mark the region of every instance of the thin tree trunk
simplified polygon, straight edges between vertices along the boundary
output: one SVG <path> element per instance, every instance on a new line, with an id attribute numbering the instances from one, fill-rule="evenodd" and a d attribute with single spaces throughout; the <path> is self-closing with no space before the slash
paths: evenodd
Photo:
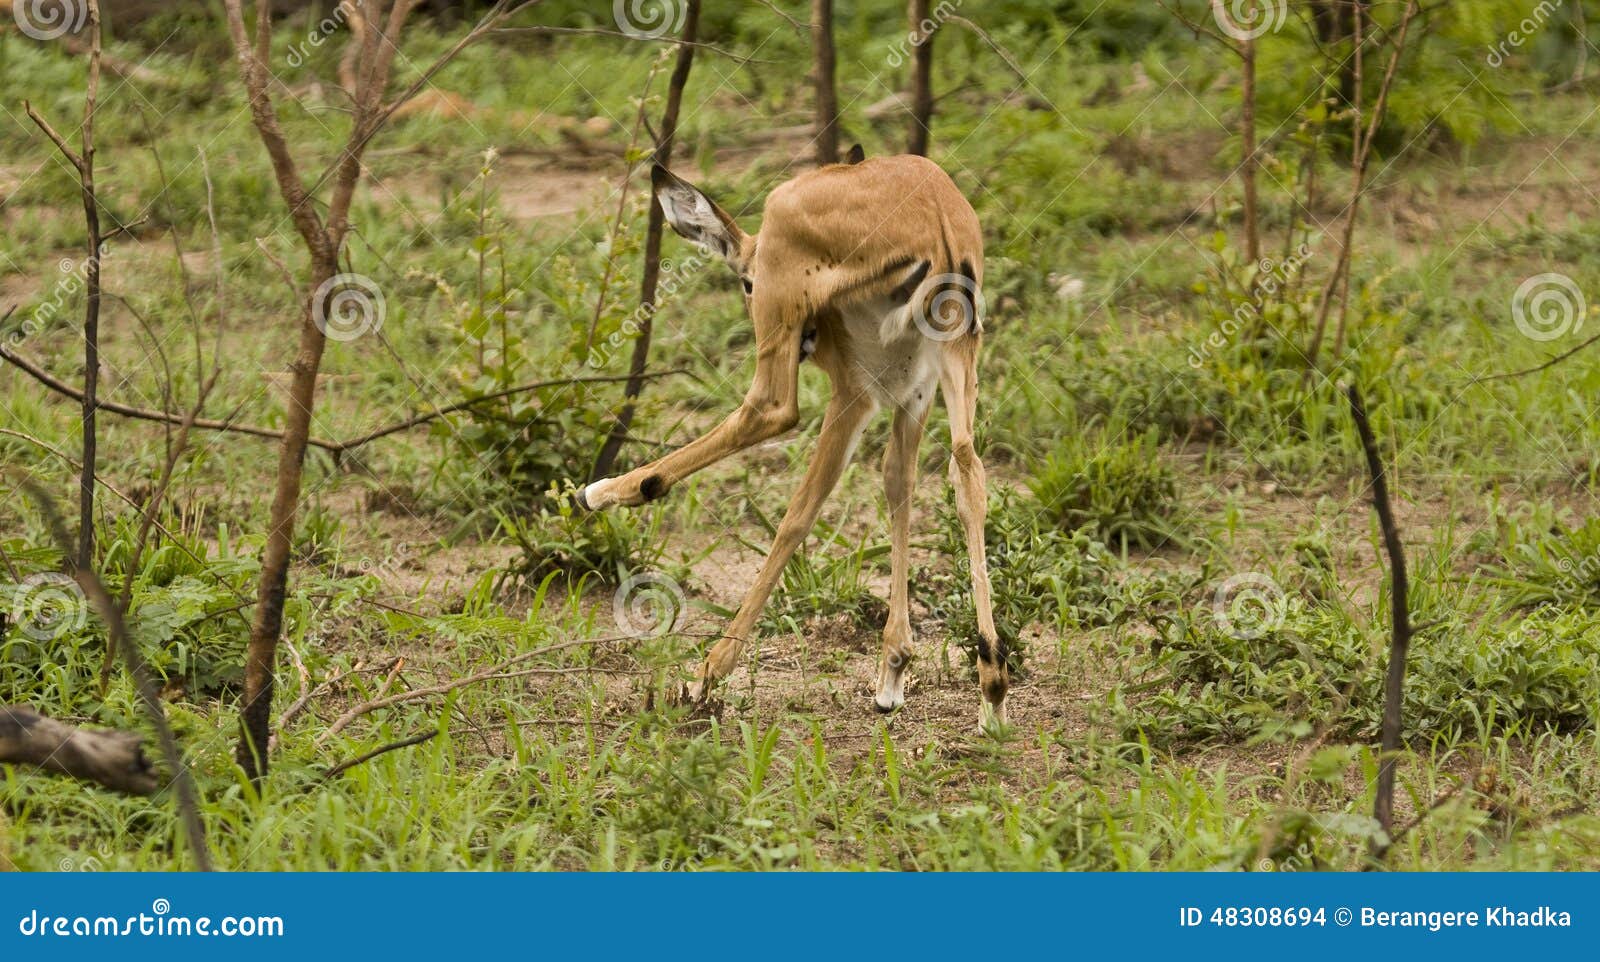
<path id="1" fill-rule="evenodd" d="M 665 215 L 654 195 L 648 216 L 640 301 L 640 330 L 634 342 L 630 363 L 630 375 L 624 389 L 624 400 L 615 425 L 602 447 L 590 475 L 591 481 L 608 475 L 629 432 L 636 410 L 636 401 L 642 391 L 650 347 L 660 269 L 660 255 Z M 654 156 L 654 163 L 670 166 L 683 94 L 692 66 L 701 0 L 688 0 L 681 38 L 662 119 L 660 138 Z"/>
<path id="2" fill-rule="evenodd" d="M 932 85 L 933 30 L 930 18 L 929 0 L 908 0 L 908 17 L 913 45 L 911 87 L 911 115 L 907 153 L 923 156 L 927 155 L 933 106 Z M 924 24 L 930 26 L 925 32 Z"/>
<path id="3" fill-rule="evenodd" d="M 1241 146 L 1242 151 L 1241 174 L 1243 185 L 1243 211 L 1247 258 L 1251 264 L 1260 264 L 1260 231 L 1258 218 L 1256 116 L 1256 39 L 1247 37 L 1239 43 L 1243 77 L 1242 86 Z"/>
<path id="4" fill-rule="evenodd" d="M 276 652 L 281 635 L 288 574 L 305 451 L 308 447 L 317 376 L 326 342 L 325 334 L 316 322 L 319 297 L 330 297 L 336 292 L 322 289 L 338 272 L 339 256 L 349 228 L 349 210 L 362 175 L 361 159 L 366 146 L 392 116 L 462 50 L 500 25 L 509 16 L 538 0 L 498 0 L 470 31 L 424 69 L 398 97 L 385 103 L 384 97 L 405 22 L 419 0 L 371 0 L 350 22 L 358 49 L 351 129 L 341 154 L 314 184 L 332 183 L 324 221 L 314 197 L 308 191 L 280 125 L 270 92 L 271 3 L 257 0 L 254 33 L 246 29 L 242 0 L 223 0 L 227 22 L 255 126 L 271 162 L 277 187 L 309 255 L 310 294 L 302 306 L 298 348 L 294 361 L 266 545 L 263 551 L 255 612 L 246 653 L 245 680 L 237 761 L 252 782 L 259 784 L 267 772 Z"/>
<path id="5" fill-rule="evenodd" d="M 821 166 L 838 162 L 839 149 L 837 96 L 835 78 L 835 52 L 833 32 L 833 0 L 812 0 L 811 24 L 815 91 L 815 132 L 814 141 L 817 165 Z"/>
<path id="6" fill-rule="evenodd" d="M 87 0 L 87 25 L 90 35 L 90 59 L 81 132 L 82 140 L 80 179 L 82 199 L 87 227 L 86 298 L 84 337 L 85 370 L 82 409 L 82 462 L 79 486 L 79 519 L 78 566 L 87 568 L 93 565 L 95 545 L 94 519 L 97 442 L 96 420 L 99 365 L 99 317 L 101 301 L 100 261 L 101 234 L 94 178 L 94 156 L 93 123 L 98 91 L 101 60 L 101 26 L 98 0 Z"/>
<path id="7" fill-rule="evenodd" d="M 268 536 L 263 554 L 251 634 L 246 653 L 240 741 L 237 752 L 237 762 L 253 782 L 266 775 L 277 644 L 281 635 L 288 572 L 302 479 L 303 465 L 314 407 L 316 380 L 327 340 L 313 319 L 316 306 L 308 300 L 303 309 L 297 356 L 290 366 L 292 375 L 284 434 L 279 450 L 274 496 L 271 504 Z M 338 271 L 335 262 L 319 255 L 312 260 L 311 289 L 315 291 Z"/>
<path id="8" fill-rule="evenodd" d="M 1349 28 L 1353 44 L 1353 52 L 1345 71 L 1348 90 L 1347 101 L 1351 106 L 1351 161 L 1355 176 L 1352 198 L 1352 216 L 1364 183 L 1367 149 L 1363 135 L 1363 118 L 1361 110 L 1364 93 L 1364 76 L 1365 12 L 1359 0 L 1351 0 Z M 1340 278 L 1339 313 L 1333 350 L 1335 360 L 1342 355 L 1347 325 L 1349 277 L 1351 268 L 1348 252 L 1341 248 L 1344 267 Z M 1350 226 L 1352 233 L 1347 236 L 1344 243 L 1347 247 L 1353 240 L 1353 220 Z"/>

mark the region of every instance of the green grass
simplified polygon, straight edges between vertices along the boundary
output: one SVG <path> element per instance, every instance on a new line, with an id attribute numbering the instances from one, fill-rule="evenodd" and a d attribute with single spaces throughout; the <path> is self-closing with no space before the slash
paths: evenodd
<path id="1" fill-rule="evenodd" d="M 1357 440 L 1338 381 L 1360 383 L 1393 475 L 1420 630 L 1409 666 L 1399 808 L 1408 829 L 1389 857 L 1393 869 L 1600 869 L 1600 682 L 1597 369 L 1583 357 L 1514 380 L 1478 381 L 1575 347 L 1600 318 L 1600 242 L 1568 209 L 1596 146 L 1583 97 L 1489 97 L 1561 66 L 1544 52 L 1432 118 L 1467 83 L 1450 59 L 1496 30 L 1490 13 L 1437 38 L 1398 91 L 1355 252 L 1346 353 L 1308 377 L 1303 352 L 1338 241 L 1311 230 L 1305 271 L 1258 301 L 1238 244 L 1236 67 L 1156 14 L 1006 0 L 974 17 L 1031 72 L 1024 92 L 975 36 L 940 39 L 933 152 L 978 209 L 989 253 L 978 431 L 992 486 L 986 536 L 998 626 L 1016 669 L 1012 727 L 1001 740 L 977 736 L 968 550 L 945 482 L 950 436 L 942 408 L 929 419 L 913 531 L 914 679 L 905 711 L 883 720 L 867 707 L 889 564 L 878 463 L 887 431 L 873 423 L 814 537 L 789 566 L 716 721 L 690 720 L 666 702 L 740 601 L 807 462 L 828 387 L 811 365 L 802 368 L 800 430 L 697 475 L 648 508 L 587 519 L 573 515 L 562 484 L 586 475 L 621 398 L 616 384 L 567 385 L 474 409 L 333 458 L 309 454 L 275 711 L 299 702 L 259 794 L 232 763 L 239 681 L 276 450 L 254 438 L 205 433 L 179 467 L 159 535 L 134 567 L 135 509 L 107 492 L 99 505 L 100 566 L 114 592 L 132 586 L 132 623 L 195 770 L 216 862 L 235 869 L 1357 869 L 1366 863 L 1389 598 Z M 422 115 L 375 140 L 347 259 L 385 293 L 383 336 L 329 343 L 315 424 L 319 437 L 348 438 L 435 406 L 544 377 L 625 371 L 628 344 L 587 367 L 588 328 L 604 342 L 634 311 L 647 202 L 637 182 L 614 229 L 622 147 L 655 53 L 595 37 L 471 48 L 436 82 L 479 106 L 470 125 Z M 297 299 L 256 243 L 303 268 L 217 25 L 174 17 L 119 34 L 110 48 L 132 61 L 183 25 L 148 65 L 173 81 L 134 89 L 108 76 L 99 121 L 101 192 L 112 223 L 146 219 L 107 256 L 106 393 L 129 404 L 162 406 L 165 352 L 178 409 L 194 395 L 193 352 L 221 348 L 222 374 L 207 413 L 278 427 Z M 757 136 L 809 121 L 804 37 L 757 4 L 710 14 L 710 36 L 769 63 L 697 57 L 675 161 L 754 230 L 762 200 L 805 141 Z M 0 144 L 1 310 L 20 302 L 3 335 L 68 381 L 77 379 L 82 293 L 57 266 L 82 248 L 74 183 L 16 111 Z M 83 724 L 141 728 L 137 700 L 119 672 L 100 690 L 105 629 L 65 595 L 66 628 L 39 634 L 25 617 L 36 577 L 61 568 L 39 514 L 20 493 L 1 502 L 0 681 L 5 698 Z M 688 270 L 656 316 L 651 368 L 689 371 L 647 385 L 624 467 L 690 440 L 739 403 L 752 373 L 753 338 L 731 274 Z M 167 869 L 188 864 L 170 797 L 125 799 L 10 766 L 0 770 L 0 861 L 25 869 Z M 0 373 L 0 474 L 69 495 L 80 441 L 76 409 L 7 368 Z M 898 151 L 904 123 L 866 110 L 896 89 L 893 13 L 859 6 L 838 21 L 843 127 L 874 156 Z M 282 123 L 313 174 L 334 158 L 348 122 L 331 78 L 334 45 L 283 73 Z M 0 33 L 0 83 L 66 128 L 81 105 L 82 65 L 60 49 Z M 1265 247 L 1281 261 L 1292 181 L 1306 165 L 1297 105 L 1278 89 L 1263 103 Z M 140 503 L 165 462 L 167 436 L 154 424 L 101 417 L 103 477 Z M 1510 304 L 1524 278 L 1559 271 L 1589 294 L 1587 316 L 1550 342 L 1519 335 Z M 601 189 L 573 215 L 531 216 L 522 204 L 546 179 L 585 174 Z M 671 631 L 619 631 L 617 587 L 648 574 Z M 362 702 L 465 677 L 523 655 L 506 676 L 334 722 Z M 579 156 L 549 118 L 612 118 L 599 152 Z M 1282 83 L 1309 61 L 1291 39 L 1264 40 L 1264 74 Z M 1310 164 L 1341 205 L 1345 147 L 1332 132 Z M 438 736 L 324 779 L 333 764 L 429 730 Z M 451 41 L 417 30 L 403 74 Z M 212 264 L 204 171 L 211 175 L 223 258 Z M 550 3 L 551 22 L 596 25 L 583 5 Z M 188 254 L 193 310 L 183 296 L 173 237 Z M 683 264 L 691 248 L 669 238 L 665 256 Z M 304 24 L 280 25 L 279 55 Z"/>

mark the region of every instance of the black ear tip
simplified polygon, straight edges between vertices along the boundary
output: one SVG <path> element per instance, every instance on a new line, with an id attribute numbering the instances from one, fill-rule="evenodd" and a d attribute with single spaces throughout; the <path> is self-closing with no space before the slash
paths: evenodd
<path id="1" fill-rule="evenodd" d="M 847 154 L 846 162 L 852 165 L 861 163 L 865 158 L 865 152 L 863 147 L 858 143 L 851 146 Z"/>
<path id="2" fill-rule="evenodd" d="M 668 169 L 658 162 L 653 162 L 651 168 L 651 175 L 652 183 L 658 186 L 672 182 L 675 177 Z"/>

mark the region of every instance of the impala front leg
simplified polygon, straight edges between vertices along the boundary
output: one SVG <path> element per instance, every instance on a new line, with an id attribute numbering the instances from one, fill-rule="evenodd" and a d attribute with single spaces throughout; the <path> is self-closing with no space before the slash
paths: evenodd
<path id="1" fill-rule="evenodd" d="M 586 509 L 598 510 L 618 505 L 635 506 L 657 499 L 684 478 L 731 455 L 787 431 L 798 422 L 798 373 L 800 338 L 798 326 L 784 324 L 763 338 L 758 348 L 756 373 L 751 387 L 740 407 L 709 433 L 662 458 L 620 476 L 597 480 L 579 491 L 579 502 Z"/>

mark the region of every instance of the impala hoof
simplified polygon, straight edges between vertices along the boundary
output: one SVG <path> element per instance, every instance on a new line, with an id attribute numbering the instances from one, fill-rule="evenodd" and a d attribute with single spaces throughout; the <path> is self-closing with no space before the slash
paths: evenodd
<path id="1" fill-rule="evenodd" d="M 625 502 L 613 489 L 618 485 L 618 478 L 605 478 L 588 484 L 579 489 L 577 497 L 578 503 L 587 511 L 599 511 Z"/>
<path id="2" fill-rule="evenodd" d="M 703 719 L 720 718 L 724 703 L 712 696 L 712 687 L 701 680 L 681 685 L 671 699 L 672 704 L 678 707 L 688 709 L 688 718 L 693 719 Z"/>
<path id="3" fill-rule="evenodd" d="M 998 704 L 994 704 L 982 699 L 980 703 L 979 722 L 979 734 L 996 735 L 1001 734 L 1007 725 L 1007 712 L 1003 701 Z"/>

